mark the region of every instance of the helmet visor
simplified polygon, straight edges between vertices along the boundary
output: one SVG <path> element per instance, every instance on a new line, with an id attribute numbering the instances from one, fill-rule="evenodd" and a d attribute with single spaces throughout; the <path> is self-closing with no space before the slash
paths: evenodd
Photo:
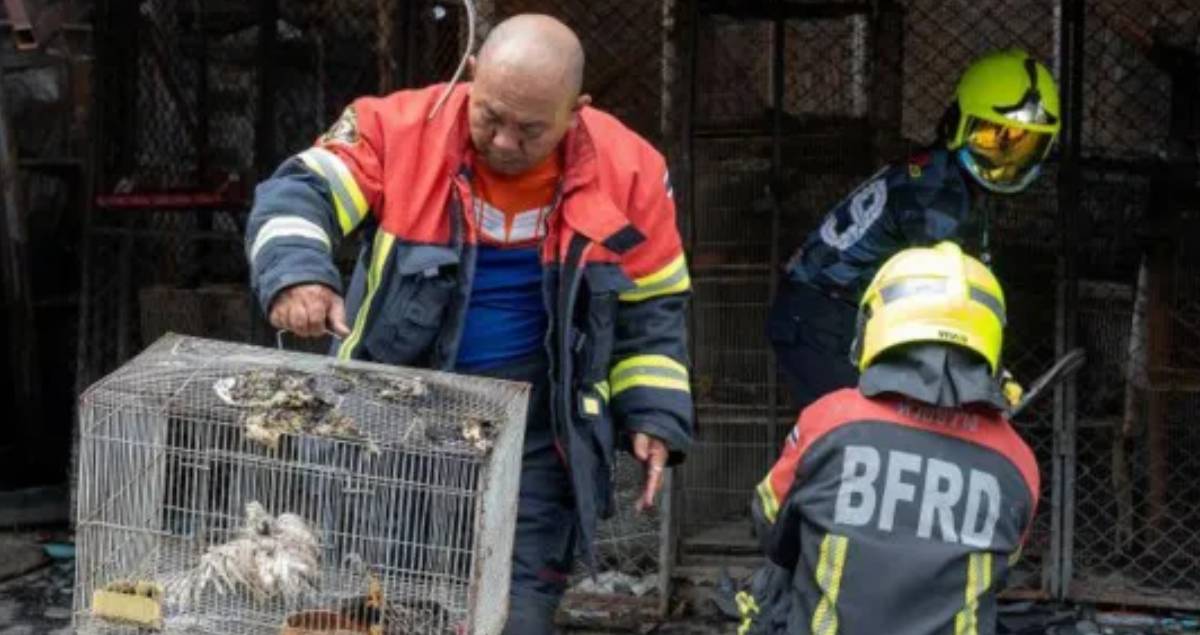
<path id="1" fill-rule="evenodd" d="M 1053 133 L 1034 131 L 1015 126 L 1001 124 L 974 117 L 968 117 L 964 134 L 964 147 L 971 160 L 967 162 L 967 167 L 983 184 L 990 184 L 1002 189 L 1026 185 L 1047 154 L 1053 141 Z"/>

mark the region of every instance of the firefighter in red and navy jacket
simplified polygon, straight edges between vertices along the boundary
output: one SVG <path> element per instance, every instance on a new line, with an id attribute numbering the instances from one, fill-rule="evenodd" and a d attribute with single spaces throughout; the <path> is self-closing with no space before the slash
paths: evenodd
<path id="1" fill-rule="evenodd" d="M 664 159 L 649 144 L 580 95 L 584 53 L 571 29 L 547 16 L 522 15 L 495 26 L 472 63 L 473 82 L 452 88 L 443 85 L 356 100 L 316 145 L 285 161 L 273 176 L 259 186 L 246 237 L 254 290 L 274 325 L 310 337 L 333 331 L 340 357 L 493 376 L 533 383 L 524 450 L 507 633 L 549 633 L 574 557 L 589 559 L 597 520 L 611 513 L 614 447 L 628 446 L 647 469 L 640 507 L 652 506 L 664 466 L 681 460 L 693 435 L 685 336 L 685 310 L 690 287 Z M 363 248 L 342 308 L 342 282 L 330 254 L 346 238 L 358 238 Z"/>
<path id="2" fill-rule="evenodd" d="M 803 410 L 776 464 L 757 489 L 753 504 L 757 532 L 771 564 L 756 579 L 756 589 L 738 596 L 745 618 L 741 632 L 828 635 L 989 635 L 996 632 L 996 595 L 1019 553 L 1038 501 L 1039 478 L 1035 457 L 1004 416 L 1008 405 L 997 379 L 1006 309 L 1001 288 L 989 269 L 947 241 L 934 247 L 903 250 L 885 263 L 867 289 L 860 305 L 854 363 L 863 371 L 858 387 L 832 392 Z"/>

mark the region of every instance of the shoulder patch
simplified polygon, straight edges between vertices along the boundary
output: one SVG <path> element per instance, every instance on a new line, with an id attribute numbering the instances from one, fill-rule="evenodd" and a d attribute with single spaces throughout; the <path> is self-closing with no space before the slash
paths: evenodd
<path id="1" fill-rule="evenodd" d="M 323 145 L 337 143 L 352 145 L 360 140 L 356 110 L 351 106 L 347 106 L 337 121 L 320 137 L 319 142 Z"/>
<path id="2" fill-rule="evenodd" d="M 929 165 L 931 161 L 930 153 L 926 152 L 921 152 L 910 156 L 908 162 L 908 171 L 911 179 L 920 179 L 923 174 L 923 169 Z"/>

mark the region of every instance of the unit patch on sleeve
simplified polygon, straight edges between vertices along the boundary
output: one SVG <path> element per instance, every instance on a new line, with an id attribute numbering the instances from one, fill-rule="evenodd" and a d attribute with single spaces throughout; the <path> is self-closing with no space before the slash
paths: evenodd
<path id="1" fill-rule="evenodd" d="M 337 121 L 332 125 L 330 129 L 321 136 L 319 142 L 323 145 L 338 143 L 353 145 L 359 141 L 359 134 L 357 116 L 353 106 L 348 106 Z"/>

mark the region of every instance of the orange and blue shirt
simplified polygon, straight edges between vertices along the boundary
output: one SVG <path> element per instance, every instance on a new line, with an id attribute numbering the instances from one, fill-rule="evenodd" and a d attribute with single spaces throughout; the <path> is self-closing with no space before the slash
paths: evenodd
<path id="1" fill-rule="evenodd" d="M 543 350 L 548 324 L 548 315 L 542 294 L 543 271 L 538 250 L 546 232 L 562 170 L 560 154 L 554 153 L 539 165 L 522 174 L 513 176 L 496 173 L 480 160 L 473 169 L 472 188 L 475 192 L 472 213 L 479 244 L 473 285 L 459 347 L 456 368 L 471 371 L 500 366 L 523 358 Z"/>

